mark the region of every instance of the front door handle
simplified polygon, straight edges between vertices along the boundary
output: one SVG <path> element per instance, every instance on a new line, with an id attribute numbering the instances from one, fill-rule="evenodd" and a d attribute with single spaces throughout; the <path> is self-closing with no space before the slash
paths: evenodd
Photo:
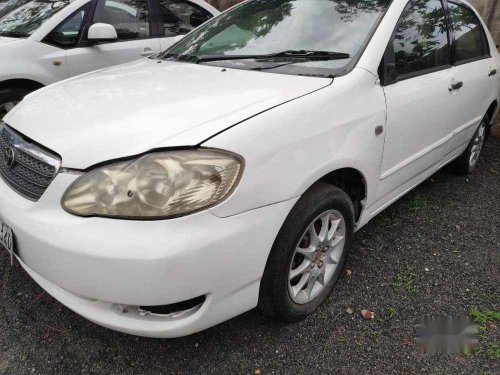
<path id="1" fill-rule="evenodd" d="M 462 81 L 458 81 L 460 82 L 453 83 L 449 85 L 448 90 L 451 92 L 455 90 L 458 90 L 463 87 L 463 83 Z"/>
<path id="2" fill-rule="evenodd" d="M 141 52 L 140 53 L 141 56 L 146 57 L 152 56 L 155 52 L 150 48 L 148 48 L 150 47 L 146 48 Z"/>
<path id="3" fill-rule="evenodd" d="M 495 76 L 497 74 L 497 70 L 495 69 L 494 69 L 490 71 L 488 75 L 490 77 Z"/>

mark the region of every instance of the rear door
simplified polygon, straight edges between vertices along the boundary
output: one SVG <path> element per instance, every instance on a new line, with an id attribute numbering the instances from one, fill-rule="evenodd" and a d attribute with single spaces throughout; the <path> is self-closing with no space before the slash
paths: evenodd
<path id="1" fill-rule="evenodd" d="M 387 108 L 386 138 L 378 194 L 379 199 L 398 189 L 404 189 L 407 185 L 419 180 L 419 175 L 440 163 L 445 154 L 449 137 L 450 119 L 447 112 L 452 103 L 452 95 L 447 91 L 452 79 L 450 57 L 450 35 L 447 26 L 444 8 L 441 0 L 410 0 L 402 14 L 387 48 L 384 58 L 385 69 L 391 72 L 390 77 L 384 77 L 383 82 Z"/>
<path id="2" fill-rule="evenodd" d="M 119 39 L 111 43 L 92 44 L 87 41 L 85 31 L 78 47 L 67 51 L 66 55 L 71 77 L 77 75 L 102 68 L 137 60 L 160 50 L 160 46 L 153 27 L 150 21 L 149 5 L 148 0 L 97 0 L 94 12 L 90 16 L 86 29 L 93 23 L 107 23 L 115 27 Z"/>
<path id="3" fill-rule="evenodd" d="M 452 75 L 455 87 L 451 86 L 453 98 L 453 110 L 449 112 L 452 119 L 450 131 L 453 135 L 449 148 L 450 157 L 457 156 L 469 142 L 485 114 L 487 109 L 495 98 L 495 85 L 498 80 L 495 61 L 491 56 L 485 32 L 482 24 L 473 10 L 463 3 L 449 1 L 448 5 L 454 37 L 454 47 Z"/>

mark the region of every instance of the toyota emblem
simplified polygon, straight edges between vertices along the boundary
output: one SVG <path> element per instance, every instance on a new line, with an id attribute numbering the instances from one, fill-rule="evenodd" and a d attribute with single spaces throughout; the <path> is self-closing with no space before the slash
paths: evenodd
<path id="1" fill-rule="evenodd" d="M 11 147 L 7 147 L 4 152 L 4 162 L 7 167 L 12 168 L 14 168 L 13 167 L 15 163 L 15 152 L 13 148 Z"/>

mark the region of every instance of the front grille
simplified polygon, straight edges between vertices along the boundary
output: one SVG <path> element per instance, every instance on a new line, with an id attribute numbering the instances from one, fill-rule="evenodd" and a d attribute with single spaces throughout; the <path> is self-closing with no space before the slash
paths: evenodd
<path id="1" fill-rule="evenodd" d="M 42 196 L 56 175 L 61 164 L 60 158 L 48 151 L 34 144 L 4 124 L 0 129 L 0 175 L 5 182 L 12 188 L 21 195 L 31 200 L 36 201 Z"/>

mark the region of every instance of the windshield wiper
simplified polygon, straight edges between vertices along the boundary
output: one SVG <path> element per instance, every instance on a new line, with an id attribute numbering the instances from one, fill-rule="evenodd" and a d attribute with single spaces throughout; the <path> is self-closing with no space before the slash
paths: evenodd
<path id="1" fill-rule="evenodd" d="M 184 56 L 189 60 L 191 60 L 197 63 L 216 61 L 233 60 L 238 60 L 251 59 L 258 60 L 277 59 L 281 58 L 286 59 L 294 59 L 321 60 L 325 60 L 346 59 L 351 58 L 349 54 L 341 52 L 321 51 L 291 50 L 270 54 L 256 55 L 216 55 Z M 182 57 L 182 55 L 178 57 Z"/>
<path id="2" fill-rule="evenodd" d="M 12 31 L 0 31 L 0 36 L 6 37 L 19 38 L 26 38 L 30 35 L 28 35 L 24 33 Z"/>

